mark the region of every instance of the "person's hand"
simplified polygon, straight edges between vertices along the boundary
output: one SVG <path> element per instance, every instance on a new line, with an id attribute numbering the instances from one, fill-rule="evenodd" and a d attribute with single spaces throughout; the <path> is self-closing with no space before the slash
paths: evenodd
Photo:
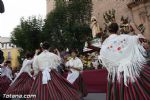
<path id="1" fill-rule="evenodd" d="M 36 78 L 34 75 L 33 77 L 34 81 Z"/>
<path id="2" fill-rule="evenodd" d="M 72 71 L 70 70 L 68 70 L 68 73 L 72 73 Z"/>
<path id="3" fill-rule="evenodd" d="M 33 76 L 34 75 L 34 71 L 31 71 L 31 75 Z"/>
<path id="4" fill-rule="evenodd" d="M 146 50 L 150 49 L 150 45 L 146 42 L 143 42 L 142 44 L 143 46 Z"/>
<path id="5" fill-rule="evenodd" d="M 144 38 L 139 38 L 140 43 L 147 43 L 147 40 Z"/>
<path id="6" fill-rule="evenodd" d="M 35 53 L 36 55 L 41 51 L 39 49 L 36 49 Z"/>
<path id="7" fill-rule="evenodd" d="M 35 80 L 35 79 L 37 75 L 33 75 L 31 74 L 33 79 Z"/>

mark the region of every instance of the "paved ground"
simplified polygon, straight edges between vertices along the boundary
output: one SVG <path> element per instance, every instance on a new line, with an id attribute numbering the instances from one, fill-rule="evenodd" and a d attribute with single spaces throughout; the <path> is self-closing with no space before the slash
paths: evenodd
<path id="1" fill-rule="evenodd" d="M 106 94 L 104 93 L 89 93 L 87 97 L 84 98 L 84 100 L 106 100 Z"/>

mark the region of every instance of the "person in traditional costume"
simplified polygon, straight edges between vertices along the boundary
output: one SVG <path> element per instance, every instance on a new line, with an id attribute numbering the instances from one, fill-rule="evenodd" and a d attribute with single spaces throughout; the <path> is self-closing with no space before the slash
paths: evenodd
<path id="1" fill-rule="evenodd" d="M 4 94 L 6 91 L 8 89 L 13 77 L 12 75 L 12 71 L 10 67 L 11 65 L 11 61 L 7 61 L 3 64 L 5 65 L 1 68 L 0 83 L 0 94 Z"/>
<path id="2" fill-rule="evenodd" d="M 26 58 L 23 62 L 23 63 L 22 67 L 20 71 L 10 85 L 10 86 L 6 92 L 6 94 L 15 94 L 19 95 L 20 94 L 22 95 L 29 94 L 29 92 L 31 88 L 32 84 L 34 80 L 32 76 L 33 69 L 32 68 L 33 58 L 34 54 L 30 52 L 27 52 L 26 54 Z"/>
<path id="3" fill-rule="evenodd" d="M 83 63 L 82 62 L 77 56 L 78 53 L 77 50 L 72 50 L 71 53 L 72 58 L 66 63 L 66 67 L 70 68 L 69 69 L 68 75 L 67 78 L 68 81 L 75 86 L 78 91 L 81 92 L 83 97 L 87 96 L 87 92 L 86 87 L 84 83 L 83 78 L 81 72 L 83 69 Z"/>
<path id="4" fill-rule="evenodd" d="M 72 85 L 59 74 L 56 71 L 57 67 L 60 63 L 60 58 L 55 54 L 48 51 L 49 47 L 49 43 L 48 42 L 44 42 L 42 45 L 42 48 L 43 52 L 34 59 L 33 65 L 34 75 L 36 78 L 34 82 L 30 91 L 30 94 L 35 94 L 36 96 L 36 98 L 32 98 L 29 100 L 80 100 L 80 98 L 81 94 L 78 93 Z"/>
<path id="5" fill-rule="evenodd" d="M 147 64 L 146 59 L 146 51 L 144 48 L 142 39 L 144 39 L 145 38 L 140 36 L 142 35 L 128 35 L 124 34 L 120 35 L 117 35 L 118 27 L 117 23 L 112 23 L 109 27 L 109 31 L 111 34 L 103 43 L 100 52 L 99 59 L 103 66 L 107 69 L 108 73 L 108 79 L 107 96 L 107 100 L 150 100 L 150 68 Z"/>
<path id="6" fill-rule="evenodd" d="M 57 72 L 62 75 L 63 75 L 64 71 L 63 61 L 61 60 L 63 60 L 59 51 L 57 48 L 50 48 L 49 52 L 51 52 L 55 54 L 60 57 L 61 61 L 62 62 L 58 65 L 57 70 Z"/>

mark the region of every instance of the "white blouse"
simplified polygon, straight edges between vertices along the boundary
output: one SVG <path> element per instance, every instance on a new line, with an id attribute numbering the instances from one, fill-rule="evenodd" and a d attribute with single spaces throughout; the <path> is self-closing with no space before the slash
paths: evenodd
<path id="1" fill-rule="evenodd" d="M 54 53 L 50 53 L 50 52 L 46 50 L 44 51 L 39 55 L 35 57 L 33 64 L 34 75 L 37 75 L 39 71 L 42 71 L 46 69 L 46 68 L 51 69 L 57 69 L 58 66 L 61 62 L 61 58 L 55 54 Z"/>
<path id="2" fill-rule="evenodd" d="M 79 69 L 82 70 L 83 70 L 83 65 L 81 61 L 77 56 L 74 60 L 73 58 L 69 60 L 66 64 L 66 66 L 74 67 Z M 72 85 L 75 81 L 79 76 L 80 71 L 76 70 L 72 68 L 70 68 L 71 72 L 72 73 L 68 73 L 67 79 Z"/>
<path id="3" fill-rule="evenodd" d="M 83 64 L 81 60 L 77 57 L 75 59 L 71 58 L 66 64 L 67 68 L 68 66 L 77 68 L 81 70 L 83 70 Z M 73 71 L 78 71 L 76 70 L 71 68 L 70 70 Z"/>
<path id="4" fill-rule="evenodd" d="M 11 85 L 17 80 L 20 75 L 24 72 L 28 73 L 30 76 L 31 77 L 32 77 L 31 72 L 33 71 L 32 67 L 33 59 L 31 60 L 25 59 L 23 62 L 22 67 L 20 71 L 10 85 Z"/>
<path id="5" fill-rule="evenodd" d="M 34 59 L 30 60 L 25 59 L 23 63 L 22 68 L 20 71 L 22 72 L 26 72 L 30 75 L 33 70 L 32 68 L 33 60 Z"/>
<path id="6" fill-rule="evenodd" d="M 13 77 L 12 74 L 12 70 L 8 67 L 4 67 L 2 68 L 2 72 L 1 76 L 7 76 L 11 81 Z"/>

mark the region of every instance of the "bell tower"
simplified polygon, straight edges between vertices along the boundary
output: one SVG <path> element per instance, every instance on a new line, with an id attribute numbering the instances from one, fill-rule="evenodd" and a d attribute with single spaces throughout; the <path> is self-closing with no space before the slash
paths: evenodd
<path id="1" fill-rule="evenodd" d="M 55 0 L 46 0 L 46 14 L 50 13 L 54 8 L 55 6 Z"/>

